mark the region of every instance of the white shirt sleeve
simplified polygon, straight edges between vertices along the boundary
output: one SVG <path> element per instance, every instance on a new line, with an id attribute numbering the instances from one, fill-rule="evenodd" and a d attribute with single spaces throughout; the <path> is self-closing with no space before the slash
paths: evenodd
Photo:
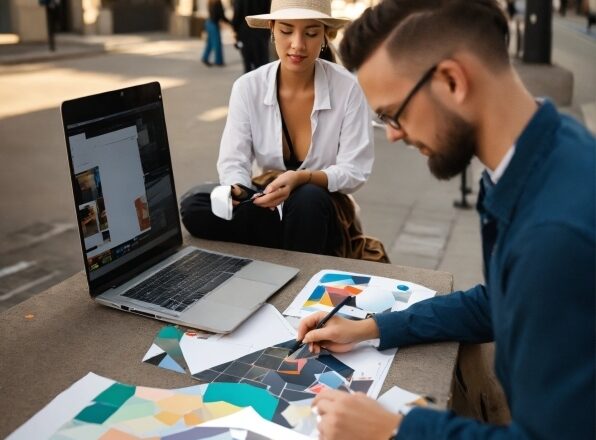
<path id="1" fill-rule="evenodd" d="M 221 140 L 219 156 L 217 163 L 220 184 L 226 185 L 237 184 L 239 183 L 251 187 L 251 170 L 254 157 L 252 135 L 249 114 L 249 108 L 243 95 L 245 89 L 242 84 L 243 78 L 240 78 L 234 83 L 230 97 L 228 114 L 226 123 Z"/>
<path id="2" fill-rule="evenodd" d="M 363 93 L 358 84 L 354 83 L 349 93 L 344 116 L 341 122 L 341 128 L 337 156 L 335 164 L 323 169 L 328 178 L 328 190 L 332 192 L 353 193 L 366 182 L 371 173 L 374 160 L 373 130 L 369 108 Z"/>

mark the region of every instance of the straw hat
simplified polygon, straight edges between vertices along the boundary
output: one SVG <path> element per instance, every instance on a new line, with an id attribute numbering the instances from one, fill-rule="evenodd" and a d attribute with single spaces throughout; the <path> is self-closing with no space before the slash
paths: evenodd
<path id="1" fill-rule="evenodd" d="M 247 16 L 246 20 L 249 26 L 253 28 L 269 28 L 269 22 L 272 20 L 287 20 L 310 19 L 316 20 L 321 22 L 328 27 L 336 29 L 342 27 L 350 21 L 349 19 L 333 18 L 331 15 L 331 0 L 272 0 L 271 5 L 270 13 L 257 15 Z"/>

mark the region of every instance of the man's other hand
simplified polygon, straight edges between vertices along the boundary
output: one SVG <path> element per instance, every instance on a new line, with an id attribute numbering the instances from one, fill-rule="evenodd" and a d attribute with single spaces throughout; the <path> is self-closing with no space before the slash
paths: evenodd
<path id="1" fill-rule="evenodd" d="M 316 396 L 312 403 L 313 411 L 318 414 L 318 423 L 319 439 L 324 440 L 387 440 L 391 438 L 395 430 L 401 422 L 403 417 L 385 410 L 379 403 L 362 393 L 350 394 L 344 391 L 326 390 Z"/>

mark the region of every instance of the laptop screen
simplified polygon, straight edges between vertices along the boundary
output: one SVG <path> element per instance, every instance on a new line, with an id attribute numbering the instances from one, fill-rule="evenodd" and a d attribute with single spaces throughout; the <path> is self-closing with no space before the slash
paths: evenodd
<path id="1" fill-rule="evenodd" d="M 157 82 L 66 102 L 62 109 L 70 162 L 75 202 L 86 268 L 90 286 L 113 282 L 116 277 L 125 275 L 158 254 L 181 244 L 181 234 L 161 93 Z"/>

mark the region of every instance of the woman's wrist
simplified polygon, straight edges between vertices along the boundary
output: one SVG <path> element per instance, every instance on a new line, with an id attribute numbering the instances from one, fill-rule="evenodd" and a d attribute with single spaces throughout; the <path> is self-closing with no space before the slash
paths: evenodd
<path id="1" fill-rule="evenodd" d="M 303 175 L 304 173 L 305 177 L 302 184 L 304 185 L 308 184 L 312 182 L 313 173 L 312 170 L 305 170 L 307 169 L 303 170 Z"/>

